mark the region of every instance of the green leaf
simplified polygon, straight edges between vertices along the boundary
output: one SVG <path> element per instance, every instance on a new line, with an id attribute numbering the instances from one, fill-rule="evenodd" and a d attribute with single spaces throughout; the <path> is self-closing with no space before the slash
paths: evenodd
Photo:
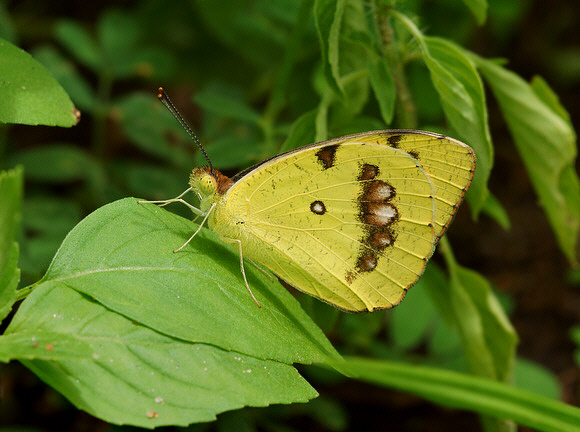
<path id="1" fill-rule="evenodd" d="M 45 183 L 65 183 L 85 179 L 89 179 L 102 176 L 101 168 L 91 155 L 79 148 L 68 144 L 53 144 L 48 146 L 29 149 L 14 155 L 11 159 L 11 163 L 15 165 L 20 164 L 24 166 L 27 179 Z"/>
<path id="2" fill-rule="evenodd" d="M 343 90 L 341 82 L 341 77 L 339 69 L 339 49 L 341 29 L 343 16 L 346 4 L 346 0 L 315 0 L 314 7 L 314 18 L 319 38 L 324 74 L 329 85 L 337 94 L 342 94 Z"/>
<path id="3" fill-rule="evenodd" d="M 431 328 L 437 317 L 435 308 L 433 304 L 425 293 L 421 279 L 408 292 L 403 301 L 394 309 L 390 315 L 391 320 L 389 328 L 391 338 L 396 346 L 406 350 L 412 349 L 419 345 L 424 339 Z"/>
<path id="4" fill-rule="evenodd" d="M 238 167 L 246 167 L 257 160 L 262 156 L 262 150 L 257 137 L 251 135 L 243 136 L 236 136 L 232 133 L 212 141 L 204 147 L 212 162 L 212 166 L 222 170 L 230 169 Z M 202 152 L 197 152 L 194 163 L 195 166 L 203 166 L 208 164 Z"/>
<path id="5" fill-rule="evenodd" d="M 511 226 L 509 216 L 506 211 L 501 204 L 494 195 L 490 193 L 487 197 L 482 208 L 482 212 L 490 217 L 494 220 L 505 230 L 509 230 Z"/>
<path id="6" fill-rule="evenodd" d="M 176 196 L 182 192 L 187 188 L 188 170 L 178 171 L 174 168 L 155 165 L 148 165 L 141 162 L 136 162 L 121 160 L 119 163 L 108 167 L 113 169 L 121 184 L 125 185 L 131 195 L 136 196 L 143 196 L 153 200 L 161 200 L 170 197 Z"/>
<path id="7" fill-rule="evenodd" d="M 259 114 L 244 101 L 242 93 L 236 88 L 219 83 L 214 83 L 207 86 L 195 95 L 195 102 L 206 110 L 226 118 L 234 119 L 251 123 L 258 123 L 261 118 Z"/>
<path id="8" fill-rule="evenodd" d="M 369 63 L 368 67 L 371 86 L 372 86 L 376 99 L 379 105 L 382 118 L 387 125 L 391 124 L 394 114 L 396 91 L 394 79 L 392 74 L 389 69 L 388 64 L 385 58 L 379 57 L 376 61 Z"/>
<path id="9" fill-rule="evenodd" d="M 531 87 L 534 92 L 542 101 L 542 102 L 569 124 L 572 129 L 573 127 L 571 120 L 570 115 L 561 104 L 557 95 L 549 86 L 547 82 L 540 76 L 537 75 L 532 78 Z"/>
<path id="10" fill-rule="evenodd" d="M 221 349 L 210 344 L 192 343 L 166 336 L 122 316 L 70 288 L 64 283 L 41 283 L 22 304 L 7 332 L 8 336 L 0 337 L 0 353 L 21 339 L 25 347 L 16 346 L 12 357 L 19 357 L 25 365 L 79 408 L 108 422 L 152 428 L 163 425 L 187 425 L 194 422 L 214 421 L 217 413 L 247 406 L 266 406 L 273 403 L 305 402 L 318 395 L 298 374 L 292 366 Z M 207 325 L 220 317 L 208 317 Z M 34 338 L 40 342 L 34 347 Z M 234 323 L 237 317 L 229 316 Z"/>
<path id="11" fill-rule="evenodd" d="M 561 398 L 561 388 L 557 376 L 549 370 L 541 365 L 518 357 L 514 370 L 514 384 L 519 387 L 551 399 L 557 400 Z"/>
<path id="12" fill-rule="evenodd" d="M 42 125 L 70 127 L 77 123 L 78 112 L 66 93 L 45 67 L 32 58 L 29 54 L 4 40 L 0 39 L 0 74 L 2 81 L 0 88 L 0 122 L 7 123 L 17 123 L 33 125 L 44 124 Z"/>
<path id="13" fill-rule="evenodd" d="M 402 22 L 418 43 L 426 65 L 430 72 L 431 79 L 439 95 L 446 116 L 459 138 L 475 150 L 477 157 L 477 166 L 473 182 L 468 192 L 468 197 L 474 217 L 479 213 L 486 200 L 488 193 L 487 184 L 493 163 L 493 150 L 488 125 L 487 111 L 482 82 L 472 62 L 460 48 L 445 39 L 424 36 L 410 19 L 397 12 L 393 12 L 394 16 Z"/>
<path id="14" fill-rule="evenodd" d="M 188 170 L 192 168 L 193 160 L 193 150 L 195 146 L 182 127 L 160 102 L 152 94 L 138 93 L 133 93 L 116 102 L 115 107 L 120 120 L 121 126 L 133 144 L 142 150 L 157 157 L 161 158 L 178 167 Z"/>
<path id="15" fill-rule="evenodd" d="M 26 236 L 26 241 L 22 243 L 20 258 L 20 266 L 24 275 L 31 280 L 36 280 L 44 274 L 58 248 L 67 234 L 81 219 L 80 203 L 71 199 L 63 199 L 52 197 L 31 197 L 24 200 L 23 211 L 23 230 Z"/>
<path id="16" fill-rule="evenodd" d="M 196 226 L 189 221 L 151 204 L 139 204 L 133 199 L 124 199 L 101 208 L 86 218 L 70 232 L 57 253 L 47 273 L 37 285 L 35 289 L 67 286 L 94 299 L 109 309 L 166 335 L 187 341 L 208 343 L 225 350 L 232 350 L 262 359 L 272 359 L 284 362 L 319 362 L 338 355 L 322 333 L 300 308 L 296 300 L 278 283 L 272 281 L 249 265 L 245 266 L 249 284 L 263 307 L 258 308 L 249 295 L 242 278 L 238 256 L 220 244 L 215 234 L 205 228 L 181 253 L 172 253 L 190 237 Z"/>
<path id="17" fill-rule="evenodd" d="M 279 61 L 291 31 L 296 24 L 300 2 L 293 0 L 266 2 L 258 0 L 229 0 L 227 1 L 195 1 L 195 7 L 196 11 L 214 38 L 221 43 L 230 48 L 231 52 L 241 57 L 262 70 L 272 67 L 272 63 Z M 238 67 L 243 65 L 236 64 L 236 73 Z M 240 14 L 241 9 L 244 13 Z M 207 43 L 204 39 L 203 44 Z"/>
<path id="18" fill-rule="evenodd" d="M 315 132 L 316 128 L 315 123 L 317 113 L 316 110 L 312 110 L 305 113 L 294 122 L 288 135 L 279 152 L 285 152 L 289 150 L 295 149 L 313 142 L 315 141 Z"/>
<path id="19" fill-rule="evenodd" d="M 32 52 L 33 57 L 45 66 L 53 75 L 63 87 L 70 96 L 74 103 L 82 110 L 93 112 L 96 106 L 96 96 L 94 91 L 85 79 L 80 75 L 75 67 L 70 61 L 66 59 L 55 49 L 49 46 L 42 46 L 44 47 L 35 48 Z"/>
<path id="20" fill-rule="evenodd" d="M 472 372 L 476 374 L 501 381 L 509 381 L 513 368 L 517 336 L 515 332 L 486 279 L 474 271 L 460 266 L 454 266 L 449 269 L 451 274 L 450 301 L 463 342 L 468 363 Z"/>
<path id="21" fill-rule="evenodd" d="M 474 56 L 474 60 L 489 84 L 500 106 L 519 153 L 525 165 L 536 192 L 553 229 L 561 249 L 572 264 L 578 263 L 577 248 L 580 230 L 580 182 L 575 171 L 575 162 L 577 154 L 576 135 L 568 121 L 562 117 L 560 109 L 552 107 L 558 106 L 552 97 L 548 96 L 545 87 L 537 90 L 542 94 L 541 99 L 529 84 L 515 74 L 490 61 Z M 549 106 L 543 101 L 550 98 Z"/>
<path id="22" fill-rule="evenodd" d="M 81 24 L 71 20 L 63 20 L 57 23 L 55 31 L 55 36 L 59 41 L 79 62 L 88 67 L 94 72 L 98 72 L 105 67 L 105 63 L 101 49 L 97 45 L 92 37 Z"/>
<path id="23" fill-rule="evenodd" d="M 341 365 L 353 375 L 364 381 L 414 394 L 444 406 L 473 411 L 486 415 L 512 420 L 524 426 L 543 431 L 566 432 L 576 431 L 580 420 L 580 409 L 563 403 L 546 398 L 524 390 L 490 380 L 450 371 L 417 365 L 358 358 L 349 358 Z"/>
<path id="24" fill-rule="evenodd" d="M 138 42 L 141 37 L 141 30 L 137 21 L 132 15 L 116 10 L 106 10 L 100 18 L 97 27 L 98 40 L 102 49 L 103 55 L 112 71 L 115 77 L 120 78 L 131 76 L 134 71 L 134 55 L 138 48 Z"/>
<path id="25" fill-rule="evenodd" d="M 486 0 L 462 0 L 465 5 L 469 8 L 476 19 L 477 23 L 480 25 L 484 24 L 486 20 L 487 10 L 488 5 Z"/>
<path id="26" fill-rule="evenodd" d="M 20 272 L 18 268 L 18 258 L 19 252 L 18 245 L 15 240 L 19 232 L 21 217 L 21 208 L 23 181 L 22 168 L 18 168 L 13 170 L 0 172 L 0 213 L 0 322 L 8 315 L 16 298 L 16 290 L 20 277 Z"/>

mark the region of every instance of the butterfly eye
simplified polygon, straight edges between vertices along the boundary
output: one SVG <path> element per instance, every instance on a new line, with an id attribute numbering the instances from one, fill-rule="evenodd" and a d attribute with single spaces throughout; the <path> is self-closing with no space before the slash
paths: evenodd
<path id="1" fill-rule="evenodd" d="M 206 196 L 209 195 L 213 194 L 216 190 L 217 186 L 217 181 L 213 176 L 209 174 L 202 175 L 199 181 L 200 189 L 201 194 Z"/>

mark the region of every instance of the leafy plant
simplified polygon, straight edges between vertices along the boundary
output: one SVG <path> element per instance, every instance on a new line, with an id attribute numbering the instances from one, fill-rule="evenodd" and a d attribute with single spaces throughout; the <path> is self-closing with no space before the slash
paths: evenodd
<path id="1" fill-rule="evenodd" d="M 6 152 L 6 166 L 24 166 L 24 176 L 33 186 L 22 204 L 22 167 L 3 172 L 0 177 L 0 310 L 9 325 L 0 337 L 0 361 L 19 360 L 77 407 L 113 424 L 128 424 L 148 428 L 212 421 L 224 410 L 306 402 L 319 394 L 302 375 L 315 384 L 343 380 L 342 376 L 408 392 L 443 405 L 481 413 L 485 430 L 514 430 L 512 421 L 541 430 L 573 430 L 580 421 L 580 410 L 510 384 L 527 365 L 516 360 L 517 336 L 498 297 L 486 277 L 457 263 L 451 244 L 445 237 L 440 248 L 445 268 L 434 262 L 397 310 L 349 317 L 313 299 L 296 296 L 249 265 L 246 268 L 253 289 L 263 306 L 260 310 L 248 298 L 237 257 L 206 229 L 178 256 L 170 252 L 193 232 L 192 222 L 160 208 L 137 205 L 137 199 L 120 197 L 136 194 L 153 200 L 178 195 L 194 158 L 184 132 L 149 92 L 115 93 L 114 88 L 126 88 L 128 80 L 195 80 L 201 88 L 194 100 L 204 113 L 201 129 L 215 167 L 227 170 L 241 168 L 282 151 L 335 136 L 389 127 L 428 127 L 427 117 L 439 125 L 435 129 L 471 144 L 479 161 L 473 186 L 468 193 L 471 214 L 475 219 L 482 213 L 504 227 L 510 225 L 507 214 L 487 186 L 495 158 L 482 77 L 495 97 L 563 254 L 575 266 L 580 225 L 580 187 L 573 165 L 576 157 L 575 133 L 566 111 L 542 78 L 528 83 L 496 62 L 478 56 L 446 38 L 427 36 L 419 29 L 413 8 L 386 1 L 360 2 L 355 0 L 191 1 L 196 32 L 177 8 L 156 9 L 152 1 L 130 13 L 112 9 L 102 13 L 94 35 L 79 23 L 66 19 L 55 26 L 55 37 L 67 54 L 49 44 L 31 50 L 36 60 L 7 41 L 0 41 L 0 79 L 11 84 L 1 87 L 0 122 L 72 126 L 76 118 L 71 100 L 90 118 L 90 143 L 56 142 L 42 148 L 17 148 Z M 189 37 L 196 58 L 206 58 L 205 74 L 185 73 L 191 62 L 175 43 L 172 56 L 153 42 L 161 33 L 170 41 L 178 31 Z M 415 102 L 409 82 L 415 73 L 424 74 L 422 84 L 433 97 L 431 114 Z M 487 2 L 464 2 L 480 24 L 486 17 Z M 22 208 L 24 233 L 40 233 L 22 240 L 22 253 L 18 266 L 18 237 Z M 67 190 L 66 198 L 46 199 L 51 185 Z M 392 344 L 383 343 L 378 336 L 388 318 Z M 427 355 L 419 359 L 410 350 L 425 343 Z M 318 405 L 322 411 L 342 409 L 325 401 Z M 530 366 L 525 374 L 546 377 Z M 206 46 L 227 50 L 221 57 Z M 23 300 L 12 317 L 9 313 L 17 301 Z M 17 290 L 21 266 L 24 284 Z M 154 28 L 158 34 L 148 35 L 144 28 Z M 62 235 L 69 233 L 54 254 Z M 97 208 L 81 221 L 81 214 Z"/>

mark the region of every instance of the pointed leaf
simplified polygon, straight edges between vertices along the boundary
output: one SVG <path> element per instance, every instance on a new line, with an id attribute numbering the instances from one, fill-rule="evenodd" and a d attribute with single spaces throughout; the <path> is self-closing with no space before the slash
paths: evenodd
<path id="1" fill-rule="evenodd" d="M 29 54 L 4 40 L 0 39 L 0 74 L 2 81 L 0 88 L 0 122 L 7 123 L 18 123 L 32 125 L 41 125 L 70 127 L 77 123 L 78 112 L 66 93 L 46 68 L 32 58 Z"/>
<path id="2" fill-rule="evenodd" d="M 474 60 L 489 84 L 500 106 L 519 153 L 528 171 L 530 178 L 562 250 L 572 264 L 578 263 L 577 248 L 580 230 L 580 181 L 575 171 L 575 162 L 577 154 L 576 135 L 571 125 L 561 114 L 561 109 L 553 110 L 554 100 L 548 105 L 543 101 L 549 96 L 538 97 L 531 86 L 517 75 L 488 60 L 473 56 Z"/>
<path id="3" fill-rule="evenodd" d="M 394 114 L 396 92 L 395 83 L 392 73 L 389 69 L 388 64 L 385 58 L 381 57 L 376 60 L 376 61 L 369 63 L 369 72 L 370 82 L 377 101 L 379 105 L 382 118 L 387 125 L 391 124 Z"/>

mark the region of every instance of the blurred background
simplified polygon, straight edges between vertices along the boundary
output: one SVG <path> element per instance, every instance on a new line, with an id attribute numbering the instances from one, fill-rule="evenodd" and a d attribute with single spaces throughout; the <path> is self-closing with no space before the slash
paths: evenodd
<path id="1" fill-rule="evenodd" d="M 87 214 L 107 203 L 126 196 L 160 199 L 173 197 L 184 191 L 190 169 L 205 162 L 179 126 L 156 98 L 156 89 L 162 84 L 203 142 L 215 166 L 231 174 L 276 153 L 296 119 L 319 103 L 315 73 L 320 66 L 320 51 L 312 17 L 304 19 L 302 42 L 298 49 L 298 63 L 283 90 L 276 87 L 282 56 L 301 4 L 297 1 L 218 0 L 47 2 L 21 0 L 0 2 L 0 37 L 20 46 L 48 68 L 67 91 L 82 115 L 79 124 L 71 129 L 40 126 L 0 125 L 0 163 L 3 170 L 21 163 L 26 168 L 21 251 L 22 287 L 43 276 L 64 236 Z M 580 392 L 579 353 L 580 272 L 571 269 L 559 249 L 492 95 L 488 93 L 489 120 L 496 154 L 489 188 L 504 206 L 512 222 L 509 231 L 483 216 L 474 224 L 467 208 L 462 208 L 448 234 L 458 260 L 491 280 L 520 338 L 515 380 L 520 385 L 577 406 Z M 580 3 L 566 1 L 490 0 L 487 22 L 479 27 L 463 2 L 445 0 L 407 2 L 406 8 L 417 16 L 423 33 L 447 38 L 484 57 L 507 58 L 507 66 L 527 81 L 539 73 L 551 86 L 577 126 L 580 114 Z M 415 397 L 325 375 L 314 368 L 300 368 L 322 397 L 305 405 L 251 409 L 221 415 L 216 424 L 191 426 L 188 430 L 256 428 L 262 430 L 379 430 L 386 420 L 391 430 L 474 430 L 480 426 L 475 414 L 444 409 Z M 445 329 L 417 285 L 402 305 L 389 313 L 337 317 L 325 331 L 340 352 L 407 360 L 421 358 L 421 362 L 462 370 L 456 334 Z M 14 362 L 1 368 L 0 426 L 11 430 L 110 431 L 135 429 L 112 426 L 79 411 L 20 364 Z M 406 70 L 421 128 L 442 124 L 444 116 L 426 69 L 418 62 L 409 62 Z M 384 124 L 360 121 L 360 131 L 385 128 Z M 273 126 L 265 130 L 254 117 L 267 117 Z M 419 316 L 426 317 L 419 329 L 410 326 Z"/>

